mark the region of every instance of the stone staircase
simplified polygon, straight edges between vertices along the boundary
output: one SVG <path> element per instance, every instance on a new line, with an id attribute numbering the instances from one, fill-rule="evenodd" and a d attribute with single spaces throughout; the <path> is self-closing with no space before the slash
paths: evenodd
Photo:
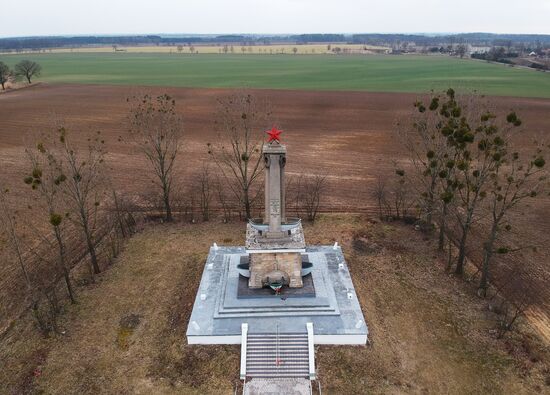
<path id="1" fill-rule="evenodd" d="M 246 378 L 309 378 L 309 360 L 308 337 L 307 333 L 278 333 L 249 333 L 247 337 L 246 366 Z"/>

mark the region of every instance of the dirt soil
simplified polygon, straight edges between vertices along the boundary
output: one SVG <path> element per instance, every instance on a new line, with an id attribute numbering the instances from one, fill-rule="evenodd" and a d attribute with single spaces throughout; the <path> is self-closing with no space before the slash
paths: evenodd
<path id="1" fill-rule="evenodd" d="M 166 92 L 174 97 L 185 121 L 186 136 L 180 171 L 182 184 L 189 183 L 189 176 L 196 173 L 207 156 L 206 144 L 217 139 L 214 121 L 216 110 L 216 99 L 232 92 L 224 89 L 149 88 L 117 86 L 74 85 L 55 85 L 41 84 L 0 96 L 0 185 L 7 185 L 21 202 L 28 203 L 26 186 L 21 181 L 25 175 L 24 148 L 33 142 L 32 134 L 49 129 L 53 119 L 63 118 L 73 134 L 81 135 L 82 145 L 88 133 L 101 130 L 108 150 L 113 182 L 121 191 L 130 193 L 150 190 L 151 183 L 146 161 L 128 140 L 125 122 L 129 106 L 125 98 L 142 93 L 160 94 Z M 282 137 L 288 149 L 287 175 L 291 176 L 303 173 L 320 173 L 328 175 L 329 188 L 322 206 L 329 210 L 374 212 L 376 205 L 371 193 L 380 175 L 393 174 L 394 162 L 404 162 L 403 149 L 391 132 L 397 120 L 408 115 L 418 95 L 410 94 L 356 92 L 323 92 L 272 90 L 254 90 L 256 96 L 269 98 L 275 113 L 275 123 L 284 130 Z M 538 252 L 523 250 L 508 259 L 524 262 L 529 276 L 528 280 L 537 291 L 536 309 L 531 314 L 534 322 L 550 343 L 550 289 L 547 285 L 550 280 L 550 268 L 547 257 L 550 244 L 550 199 L 546 197 L 522 208 L 514 220 L 513 225 L 520 238 L 520 245 L 539 245 Z M 529 141 L 535 136 L 547 136 L 550 129 L 550 100 L 526 98 L 495 97 L 490 100 L 502 111 L 513 109 L 521 116 L 526 132 L 522 141 Z M 15 279 L 8 275 L 0 279 L 0 296 L 3 281 L 11 282 Z M 19 273 L 15 266 L 9 273 Z"/>
<path id="2" fill-rule="evenodd" d="M 329 394 L 398 393 L 439 394 L 475 394 L 538 393 L 548 391 L 550 383 L 548 349 L 522 320 L 517 331 L 498 341 L 492 332 L 497 317 L 487 309 L 487 301 L 476 296 L 474 287 L 445 273 L 443 259 L 434 253 L 435 245 L 412 227 L 399 224 L 372 223 L 358 216 L 331 215 L 321 217 L 314 226 L 305 224 L 306 239 L 312 244 L 331 244 L 338 240 L 343 247 L 370 332 L 368 346 L 316 346 L 316 362 L 323 392 Z M 130 394 L 137 393 L 174 394 L 231 394 L 238 384 L 239 346 L 188 346 L 184 337 L 209 245 L 216 241 L 219 245 L 243 244 L 244 224 L 239 222 L 225 224 L 215 223 L 161 225 L 149 226 L 132 238 L 115 264 L 100 275 L 96 284 L 78 287 L 78 305 L 67 306 L 60 325 L 64 333 L 44 340 L 33 330 L 29 316 L 19 320 L 8 337 L 0 343 L 0 360 L 7 362 L 0 371 L 0 393 L 89 394 Z"/>
<path id="3" fill-rule="evenodd" d="M 372 188 L 377 176 L 393 168 L 393 160 L 402 161 L 402 148 L 391 133 L 396 121 L 409 113 L 418 95 L 409 94 L 355 92 L 321 92 L 278 90 L 253 90 L 257 96 L 267 98 L 272 103 L 275 123 L 284 130 L 282 138 L 288 149 L 287 175 L 302 173 L 327 173 L 332 183 L 329 203 L 341 206 L 362 207 L 371 204 L 361 192 Z M 126 120 L 129 107 L 126 99 L 134 95 L 147 92 L 159 94 L 166 92 L 175 98 L 184 119 L 186 135 L 182 167 L 183 177 L 196 171 L 198 163 L 207 157 L 206 144 L 217 139 L 214 121 L 218 98 L 229 94 L 232 90 L 214 89 L 159 88 L 82 85 L 53 85 L 41 84 L 0 97 L 0 155 L 2 166 L 1 182 L 12 176 L 23 174 L 21 165 L 26 138 L 34 133 L 47 130 L 53 119 L 63 119 L 74 133 L 82 133 L 84 144 L 86 134 L 100 130 L 105 138 L 117 184 L 128 191 L 138 190 L 149 183 L 147 165 L 138 151 L 128 142 Z M 550 100 L 494 97 L 492 101 L 504 111 L 514 108 L 520 115 L 529 134 L 546 133 L 550 130 Z"/>

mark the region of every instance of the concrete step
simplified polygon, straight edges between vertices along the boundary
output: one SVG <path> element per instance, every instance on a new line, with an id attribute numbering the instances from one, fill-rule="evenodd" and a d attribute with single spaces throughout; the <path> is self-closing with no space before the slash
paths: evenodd
<path id="1" fill-rule="evenodd" d="M 307 378 L 309 375 L 309 357 L 308 338 L 306 333 L 248 333 L 247 340 L 246 367 L 246 376 L 250 378 Z"/>
<path id="2" fill-rule="evenodd" d="M 270 352 L 270 351 L 279 349 L 280 350 L 294 350 L 301 351 L 305 350 L 307 352 L 308 348 L 306 344 L 306 346 L 301 345 L 285 344 L 260 344 L 256 345 L 252 345 L 251 347 L 247 347 L 248 350 L 253 351 L 261 351 Z"/>
<path id="3" fill-rule="evenodd" d="M 302 359 L 300 360 L 285 359 L 277 358 L 271 359 L 263 359 L 259 360 L 247 359 L 246 364 L 248 366 L 264 366 L 268 365 L 273 366 L 301 366 L 308 365 L 310 361 Z M 276 363 L 279 362 L 279 364 Z"/>
<path id="4" fill-rule="evenodd" d="M 278 341 L 274 339 L 272 340 L 268 340 L 255 339 L 251 340 L 247 340 L 247 343 L 255 346 L 260 345 L 287 345 L 300 346 L 304 344 L 307 344 L 307 340 L 301 340 L 293 339 L 289 340 L 279 339 Z"/>
<path id="5" fill-rule="evenodd" d="M 283 379 L 271 378 L 255 378 L 246 382 L 243 391 L 243 395 L 280 394 L 307 395 L 311 395 L 311 388 L 309 380 L 300 378 L 287 378 Z"/>

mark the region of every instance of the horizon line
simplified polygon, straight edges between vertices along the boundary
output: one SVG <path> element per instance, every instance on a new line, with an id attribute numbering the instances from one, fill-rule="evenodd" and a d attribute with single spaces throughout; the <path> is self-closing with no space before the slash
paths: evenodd
<path id="1" fill-rule="evenodd" d="M 40 38 L 69 37 L 85 37 L 89 36 L 98 37 L 112 37 L 161 36 L 207 36 L 211 37 L 232 35 L 251 36 L 274 37 L 309 35 L 332 35 L 330 34 L 349 36 L 365 34 L 390 35 L 414 35 L 440 37 L 457 35 L 474 34 L 506 35 L 513 36 L 523 36 L 527 35 L 534 36 L 550 36 L 550 33 L 499 33 L 487 31 L 462 31 L 460 32 L 327 32 L 321 33 L 317 32 L 303 33 L 211 33 L 158 33 L 83 33 L 65 34 L 61 33 L 40 35 L 0 36 L 0 39 L 17 39 Z"/>

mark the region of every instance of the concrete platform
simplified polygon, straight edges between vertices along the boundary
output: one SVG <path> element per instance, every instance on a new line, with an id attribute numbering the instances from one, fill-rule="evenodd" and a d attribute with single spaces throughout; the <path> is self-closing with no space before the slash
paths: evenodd
<path id="1" fill-rule="evenodd" d="M 313 323 L 315 344 L 366 344 L 368 329 L 364 320 L 347 266 L 340 248 L 331 246 L 306 247 L 309 260 L 313 265 L 311 276 L 314 287 L 314 295 L 286 297 L 269 297 L 247 298 L 238 297 L 239 276 L 237 266 L 246 252 L 245 247 L 212 247 L 207 260 L 187 330 L 187 339 L 189 344 L 241 344 L 241 323 L 248 323 L 249 333 L 259 333 L 272 332 L 275 327 L 282 333 L 287 332 L 291 333 L 304 332 L 308 322 Z"/>

